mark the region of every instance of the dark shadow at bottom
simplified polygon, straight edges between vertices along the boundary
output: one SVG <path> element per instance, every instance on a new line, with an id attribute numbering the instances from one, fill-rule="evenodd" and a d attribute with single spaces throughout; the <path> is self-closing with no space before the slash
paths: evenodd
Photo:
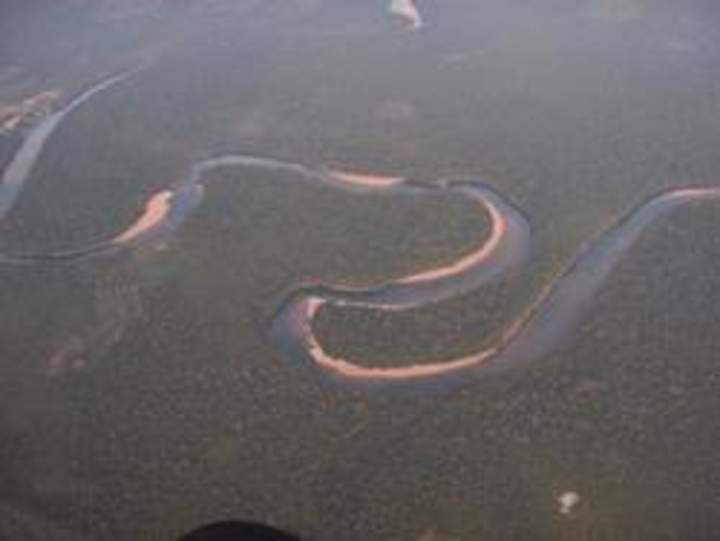
<path id="1" fill-rule="evenodd" d="M 203 526 L 181 537 L 178 541 L 303 541 L 299 537 L 259 523 L 236 521 L 224 521 Z"/>

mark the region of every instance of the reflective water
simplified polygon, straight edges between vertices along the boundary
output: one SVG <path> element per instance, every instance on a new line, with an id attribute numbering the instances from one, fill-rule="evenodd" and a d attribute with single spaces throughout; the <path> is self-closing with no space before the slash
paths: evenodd
<path id="1" fill-rule="evenodd" d="M 0 268 L 0 537 L 11 539 L 170 539 L 202 523 L 233 517 L 267 522 L 319 540 L 661 540 L 712 539 L 717 527 L 718 370 L 717 361 L 718 278 L 717 203 L 703 198 L 674 207 L 651 223 L 623 222 L 639 235 L 600 284 L 571 340 L 516 370 L 474 380 L 450 393 L 370 393 L 331 384 L 310 366 L 288 361 L 271 338 L 272 318 L 299 283 L 342 284 L 355 290 L 404 276 L 430 276 L 455 266 L 493 236 L 493 217 L 467 197 L 451 190 L 425 190 L 445 178 L 480 179 L 526 218 L 531 236 L 529 263 L 488 285 L 409 310 L 385 311 L 338 303 L 318 312 L 313 332 L 329 356 L 352 359 L 359 367 L 390 369 L 463 357 L 493 344 L 588 244 L 633 209 L 663 190 L 718 186 L 718 14 L 713 2 L 660 0 L 368 2 L 231 0 L 28 3 L 12 0 L 0 6 L 0 110 L 14 113 L 0 137 L 4 199 L 14 191 L 0 222 L 0 254 L 71 254 Z M 187 190 L 190 173 L 203 174 L 202 203 L 173 217 L 183 224 L 149 237 L 174 206 L 168 192 Z M 142 65 L 143 70 L 94 94 L 55 124 L 58 115 L 96 84 Z M 298 164 L 352 186 L 348 191 L 301 179 Z M 109 242 L 129 247 L 92 258 L 75 257 L 79 249 Z M 590 258 L 586 274 L 604 275 L 603 261 Z M 27 180 L 15 191 L 17 155 Z M 236 159 L 198 171 L 193 164 L 214 164 L 219 155 Z M 413 194 L 395 189 L 402 178 L 418 188 Z M 47 91 L 53 100 L 31 100 Z"/>

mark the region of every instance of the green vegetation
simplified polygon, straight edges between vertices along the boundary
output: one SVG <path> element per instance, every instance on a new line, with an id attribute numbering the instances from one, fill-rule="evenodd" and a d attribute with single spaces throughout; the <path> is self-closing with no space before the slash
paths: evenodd
<path id="1" fill-rule="evenodd" d="M 453 260 L 487 235 L 487 219 L 464 199 L 347 194 L 306 184 L 294 178 L 227 168 L 208 178 L 206 201 L 165 245 L 74 265 L 0 268 L 0 455 L 8 500 L 37 509 L 52 523 L 102 539 L 160 539 L 209 520 L 233 516 L 281 523 L 319 540 L 415 540 L 431 529 L 440 538 L 504 540 L 691 539 L 717 524 L 717 381 L 718 259 L 716 207 L 692 207 L 651 228 L 604 288 L 582 330 L 569 348 L 523 370 L 473 383 L 455 395 L 357 397 L 282 357 L 266 339 L 267 323 L 290 286 L 307 278 L 362 286 Z M 181 36 L 162 34 L 167 52 L 150 70 L 85 104 L 57 131 L 0 235 L 2 249 L 27 252 L 73 246 L 114 235 L 137 216 L 147 195 L 178 179 L 190 164 L 207 155 L 238 152 L 362 171 L 415 176 L 428 181 L 446 176 L 483 177 L 527 213 L 533 229 L 533 257 L 528 268 L 494 286 L 430 307 L 390 316 L 363 310 L 327 309 L 315 327 L 328 349 L 366 364 L 394 364 L 461 354 L 483 346 L 562 269 L 577 248 L 646 196 L 669 185 L 711 182 L 720 165 L 717 149 L 717 88 L 712 51 L 696 53 L 706 63 L 681 61 L 661 47 L 669 32 L 661 13 L 631 33 L 585 16 L 557 0 L 567 11 L 497 5 L 494 18 L 474 10 L 437 9 L 425 35 L 396 34 L 373 3 L 353 9 L 352 25 L 334 27 L 343 10 L 320 7 L 320 15 L 268 13 L 200 17 Z M 34 75 L 22 84 L 60 86 L 70 94 L 127 60 L 128 43 L 121 62 L 107 53 L 62 64 L 19 57 Z M 48 361 L 74 337 L 86 345 L 58 372 L 50 375 Z M 574 515 L 558 514 L 556 497 L 571 489 L 581 497 Z M 481 51 L 460 65 L 444 61 L 446 54 Z M 108 319 L 118 339 L 92 339 Z M 30 47 L 30 34 L 12 49 Z"/>

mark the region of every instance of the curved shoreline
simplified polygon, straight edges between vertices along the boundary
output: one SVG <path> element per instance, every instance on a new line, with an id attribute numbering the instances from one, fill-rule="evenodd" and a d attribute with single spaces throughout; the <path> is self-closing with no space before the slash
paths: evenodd
<path id="1" fill-rule="evenodd" d="M 525 262 L 530 250 L 530 227 L 523 214 L 494 190 L 480 182 L 441 180 L 433 184 L 424 184 L 403 178 L 354 173 L 324 168 L 313 169 L 297 163 L 249 155 L 223 155 L 195 163 L 180 181 L 148 198 L 143 213 L 125 229 L 108 240 L 74 250 L 22 256 L 0 254 L 0 263 L 27 264 L 57 260 L 72 261 L 133 247 L 160 234 L 169 234 L 179 227 L 202 201 L 205 187 L 204 174 L 219 168 L 238 167 L 288 174 L 308 182 L 353 193 L 375 193 L 411 195 L 456 193 L 479 205 L 490 216 L 491 232 L 476 249 L 450 264 L 412 274 L 366 288 L 354 288 L 320 282 L 300 284 L 292 288 L 270 323 L 270 336 L 276 348 L 291 360 L 309 366 L 322 375 L 353 389 L 367 390 L 386 387 L 425 388 L 428 383 L 446 388 L 453 388 L 481 375 L 508 370 L 540 358 L 560 348 L 578 324 L 597 291 L 622 257 L 652 222 L 678 207 L 691 202 L 720 199 L 720 187 L 670 189 L 657 194 L 634 208 L 575 254 L 566 268 L 537 295 L 536 300 L 497 337 L 493 345 L 476 353 L 445 361 L 388 368 L 369 368 L 326 353 L 312 330 L 313 319 L 325 305 L 356 306 L 387 311 L 403 310 L 438 302 L 476 289 Z M 10 210 L 49 137 L 68 113 L 98 92 L 128 77 L 135 70 L 105 80 L 74 99 L 63 109 L 51 115 L 32 130 L 4 172 L 0 189 L 0 219 Z"/>
<path id="2" fill-rule="evenodd" d="M 343 300 L 299 291 L 280 308 L 273 322 L 272 337 L 288 356 L 314 368 L 336 381 L 353 389 L 366 391 L 385 387 L 424 388 L 429 384 L 451 389 L 468 382 L 472 378 L 516 368 L 558 350 L 577 326 L 597 291 L 628 249 L 635 243 L 645 229 L 658 218 L 687 203 L 705 200 L 720 200 L 720 188 L 684 188 L 667 190 L 651 198 L 626 214 L 614 225 L 576 253 L 567 267 L 549 283 L 526 310 L 500 334 L 492 346 L 470 355 L 443 361 L 388 368 L 369 368 L 340 357 L 334 357 L 325 352 L 312 330 L 312 321 L 326 304 L 341 304 Z"/>
<path id="3" fill-rule="evenodd" d="M 70 113 L 96 94 L 130 77 L 142 68 L 137 68 L 119 74 L 106 79 L 80 94 L 60 110 L 50 114 L 31 130 L 3 172 L 0 182 L 0 221 L 4 218 L 8 211 L 13 207 L 24 184 L 35 165 L 47 141 L 65 118 Z"/>

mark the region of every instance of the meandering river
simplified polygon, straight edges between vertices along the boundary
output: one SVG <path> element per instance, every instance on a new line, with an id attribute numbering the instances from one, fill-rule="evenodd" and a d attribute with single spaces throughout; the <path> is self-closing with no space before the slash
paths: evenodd
<path id="1" fill-rule="evenodd" d="M 285 173 L 292 178 L 338 190 L 400 194 L 431 194 L 456 193 L 476 203 L 479 211 L 488 213 L 491 222 L 490 233 L 474 250 L 448 265 L 423 270 L 365 289 L 318 282 L 310 278 L 295 287 L 279 308 L 270 325 L 270 334 L 276 348 L 292 361 L 302 362 L 317 370 L 319 374 L 357 390 L 399 386 L 424 389 L 429 383 L 440 388 L 457 387 L 476 377 L 517 367 L 540 359 L 568 342 L 593 298 L 615 266 L 650 224 L 678 207 L 694 202 L 720 199 L 720 188 L 708 187 L 668 189 L 634 207 L 621 219 L 585 245 L 573 256 L 563 271 L 539 293 L 536 299 L 484 350 L 458 358 L 393 368 L 369 368 L 326 353 L 313 331 L 312 322 L 325 305 L 360 306 L 374 310 L 394 311 L 411 309 L 460 295 L 484 285 L 526 261 L 529 252 L 531 228 L 522 211 L 481 180 L 439 180 L 427 183 L 376 174 L 348 172 L 281 161 L 270 157 L 228 154 L 196 162 L 182 179 L 150 197 L 138 219 L 107 241 L 66 251 L 24 255 L 2 254 L 0 261 L 7 264 L 39 264 L 60 260 L 74 260 L 128 249 L 174 231 L 202 201 L 207 173 L 218 168 L 255 169 Z M 31 131 L 4 171 L 0 188 L 0 219 L 11 209 L 48 140 L 70 113 L 98 93 L 120 83 L 138 72 L 133 70 L 106 79 L 81 94 L 60 110 L 49 115 Z"/>

